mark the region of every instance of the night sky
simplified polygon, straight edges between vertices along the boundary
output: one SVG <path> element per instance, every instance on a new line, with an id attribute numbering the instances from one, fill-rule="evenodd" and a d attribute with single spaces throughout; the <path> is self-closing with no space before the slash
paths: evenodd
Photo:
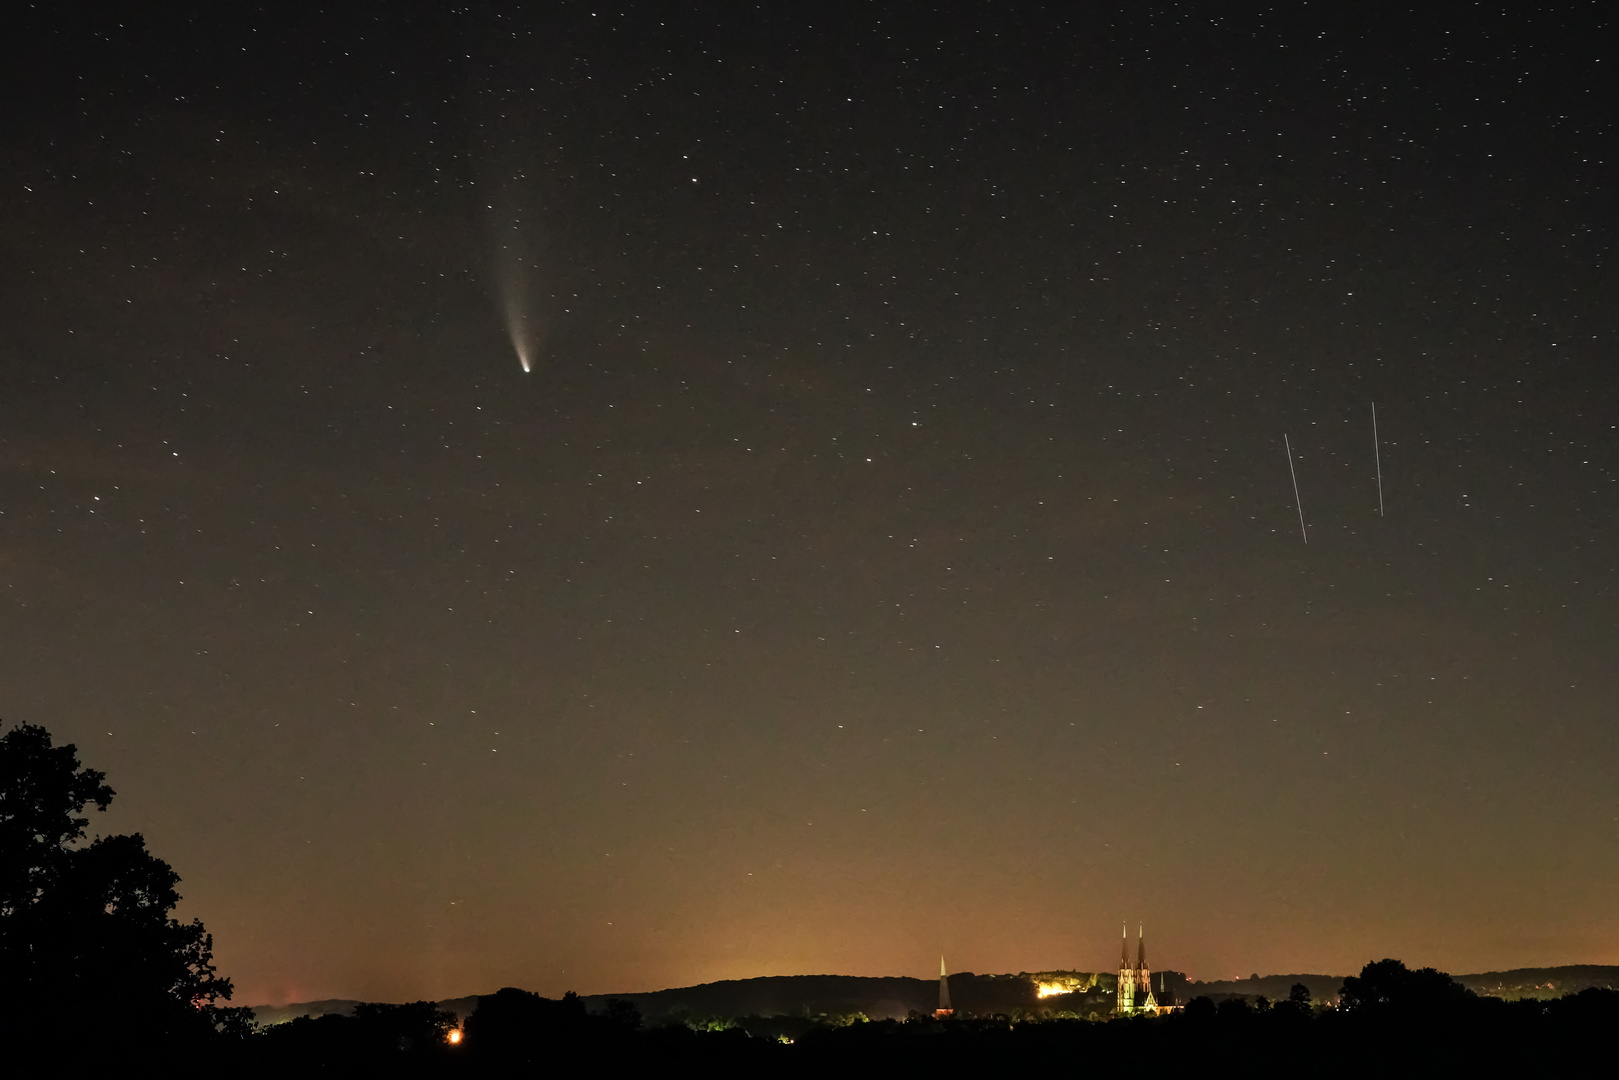
<path id="1" fill-rule="evenodd" d="M 518 985 L 544 993 L 631 991 L 772 973 L 928 974 L 942 951 L 953 970 L 1107 969 L 1121 919 L 1146 922 L 1150 961 L 1208 979 L 1272 971 L 1350 972 L 1383 955 L 1454 971 L 1619 959 L 1619 404 L 1612 31 L 1603 5 L 1301 5 L 1230 15 L 1235 5 L 527 5 L 39 5 L 8 13 L 0 146 L 0 718 L 45 725 L 119 792 L 99 831 L 137 831 L 182 875 L 182 916 L 203 918 L 240 1003 L 440 997 Z"/>

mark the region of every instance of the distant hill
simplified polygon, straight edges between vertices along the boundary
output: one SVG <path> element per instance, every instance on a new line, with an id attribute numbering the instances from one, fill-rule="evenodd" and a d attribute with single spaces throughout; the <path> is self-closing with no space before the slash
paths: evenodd
<path id="1" fill-rule="evenodd" d="M 1592 987 L 1619 989 L 1619 965 L 1569 965 L 1549 968 L 1527 968 L 1454 976 L 1457 980 L 1479 994 L 1510 999 L 1528 998 L 1539 999 L 1554 999 Z"/>
<path id="2" fill-rule="evenodd" d="M 816 975 L 764 977 L 724 981 L 649 992 L 593 995 L 582 998 L 589 1010 L 600 1010 L 610 998 L 632 1001 L 649 1022 L 754 1016 L 837 1017 L 859 1013 L 870 1019 L 904 1018 L 913 1012 L 931 1014 L 938 1004 L 937 979 Z M 1112 1008 L 1116 978 L 1111 974 L 1058 971 L 996 975 L 957 973 L 950 975 L 952 1004 L 960 1013 L 979 1015 L 1037 1012 L 1106 1015 Z M 278 1006 L 255 1006 L 255 1018 L 266 1027 L 301 1016 L 351 1015 L 357 1002 L 345 998 Z M 1182 994 L 1187 983 L 1183 974 L 1154 972 L 1154 984 Z M 465 1018 L 476 1006 L 476 997 L 443 1000 L 436 1004 Z M 1040 982 L 1076 987 L 1076 991 L 1039 997 Z"/>
<path id="3" fill-rule="evenodd" d="M 845 1015 L 860 1012 L 873 1019 L 891 1017 L 905 1018 L 910 1011 L 931 1012 L 937 1005 L 937 981 L 906 977 L 864 977 L 825 975 L 806 976 L 781 976 L 723 981 L 644 993 L 596 995 L 585 998 L 587 1008 L 599 1009 L 609 997 L 631 1001 L 649 1021 L 667 1018 Z"/>
<path id="4" fill-rule="evenodd" d="M 1513 999 L 1523 998 L 1554 999 L 1592 987 L 1619 989 L 1619 965 L 1570 965 L 1561 967 L 1528 968 L 1452 976 L 1479 995 Z M 1308 986 L 1315 1001 L 1335 1002 L 1344 977 L 1336 975 L 1296 974 L 1257 976 L 1246 979 L 1193 982 L 1187 991 L 1190 996 L 1208 996 L 1217 1000 L 1223 997 L 1240 996 L 1247 998 L 1263 996 L 1273 1001 L 1286 999 L 1294 982 Z"/>
<path id="5" fill-rule="evenodd" d="M 610 997 L 632 1001 L 649 1022 L 754 1016 L 837 1017 L 860 1013 L 873 1020 L 931 1013 L 938 1005 L 937 979 L 815 975 L 765 977 L 725 981 L 648 992 L 594 995 L 583 998 L 588 1009 L 599 1011 Z M 1112 1009 L 1116 979 L 1112 973 L 1056 971 L 993 975 L 958 973 L 950 975 L 951 1002 L 961 1014 L 1061 1013 L 1106 1016 Z M 1555 998 L 1591 987 L 1619 988 L 1619 965 L 1575 965 L 1458 975 L 1454 978 L 1479 994 L 1507 998 Z M 1182 1004 L 1194 996 L 1286 999 L 1295 983 L 1305 984 L 1317 1002 L 1336 1002 L 1342 975 L 1302 974 L 1256 976 L 1247 979 L 1192 982 L 1179 972 L 1153 972 L 1154 991 L 1165 990 Z M 281 1006 L 254 1006 L 255 1018 L 267 1027 L 305 1015 L 352 1015 L 356 1000 L 333 999 Z M 477 1005 L 476 995 L 435 1003 L 465 1019 Z M 1049 990 L 1073 985 L 1076 991 L 1040 997 L 1042 983 Z"/>
<path id="6" fill-rule="evenodd" d="M 647 1019 L 759 1016 L 845 1016 L 859 1012 L 870 1019 L 904 1018 L 912 1012 L 929 1014 L 938 1006 L 937 979 L 819 975 L 766 977 L 725 981 L 653 992 L 591 996 L 585 999 L 588 1007 L 600 1008 L 609 997 L 632 1001 Z M 1106 1015 L 1113 1007 L 1116 979 L 1112 974 L 1066 971 L 1002 974 L 952 973 L 949 978 L 952 1005 L 960 1014 L 981 1015 L 1048 1012 Z M 1176 972 L 1153 973 L 1154 987 L 1182 996 L 1188 984 L 1184 975 Z M 1071 992 L 1039 996 L 1042 982 L 1051 990 L 1073 986 Z"/>
<path id="7" fill-rule="evenodd" d="M 1263 996 L 1273 1002 L 1288 999 L 1293 985 L 1302 984 L 1308 987 L 1313 1001 L 1336 1003 L 1344 976 L 1320 974 L 1284 974 L 1280 975 L 1253 976 L 1247 979 L 1191 982 L 1187 992 L 1189 997 L 1206 996 L 1217 1001 L 1229 997 L 1242 997 L 1250 999 Z"/>

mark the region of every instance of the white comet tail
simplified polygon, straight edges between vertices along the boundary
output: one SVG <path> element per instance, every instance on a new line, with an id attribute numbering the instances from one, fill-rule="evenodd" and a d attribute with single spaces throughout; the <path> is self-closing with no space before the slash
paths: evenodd
<path id="1" fill-rule="evenodd" d="M 521 310 L 514 289 L 507 289 L 508 294 L 505 305 L 506 325 L 508 335 L 523 371 L 527 373 L 532 372 L 534 355 L 533 339 L 526 315 Z"/>

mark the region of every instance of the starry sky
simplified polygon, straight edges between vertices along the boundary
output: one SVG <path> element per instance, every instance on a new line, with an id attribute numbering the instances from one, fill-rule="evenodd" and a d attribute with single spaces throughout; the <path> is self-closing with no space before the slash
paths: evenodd
<path id="1" fill-rule="evenodd" d="M 1386 954 L 1455 971 L 1619 959 L 1619 698 L 1615 190 L 1611 27 L 1600 5 L 1082 5 L 443 5 L 34 5 L 12 15 L 0 87 L 0 718 L 48 726 L 119 792 L 97 830 L 137 831 L 182 874 L 183 916 L 204 918 L 240 1003 L 442 997 L 517 985 L 545 993 L 634 991 L 756 974 L 927 974 L 941 951 L 955 970 L 1107 969 L 1121 918 L 1146 922 L 1151 960 L 1204 979 L 1267 971 L 1348 972 Z"/>

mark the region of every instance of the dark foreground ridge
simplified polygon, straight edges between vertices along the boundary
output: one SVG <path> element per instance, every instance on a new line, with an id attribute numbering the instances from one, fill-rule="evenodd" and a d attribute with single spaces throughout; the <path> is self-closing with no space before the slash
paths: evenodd
<path id="1" fill-rule="evenodd" d="M 746 1016 L 820 1018 L 906 1019 L 910 1014 L 931 1012 L 938 994 L 934 978 L 803 975 L 726 980 L 656 991 L 582 996 L 587 1011 L 599 1012 L 612 1000 L 630 1001 L 650 1024 L 677 1021 L 695 1026 Z M 955 973 L 949 978 L 956 1004 L 969 1015 L 1005 1014 L 1016 1019 L 1104 1019 L 1111 1015 L 1115 990 L 1113 974 L 1066 971 L 986 975 Z M 1458 975 L 1454 979 L 1477 994 L 1508 999 L 1552 1000 L 1589 988 L 1619 989 L 1619 965 L 1571 965 Z M 1295 985 L 1304 985 L 1316 1002 L 1334 1001 L 1345 979 L 1342 975 L 1314 974 L 1255 975 L 1247 979 L 1190 981 L 1181 972 L 1154 972 L 1154 989 L 1160 989 L 1159 978 L 1177 1002 L 1204 995 L 1216 1003 L 1232 997 L 1277 1001 L 1287 998 Z M 360 1000 L 329 999 L 251 1009 L 258 1023 L 266 1028 L 303 1016 L 352 1015 Z M 1037 987 L 1042 979 L 1064 976 L 1095 979 L 1091 992 L 1039 998 Z M 435 1006 L 464 1020 L 480 1000 L 476 995 L 436 1001 Z"/>
<path id="2" fill-rule="evenodd" d="M 1295 984 L 1284 999 L 1194 996 L 1182 1012 L 1150 1019 L 1094 1021 L 1048 1014 L 965 1014 L 941 1021 L 920 1013 L 904 1019 L 866 1020 L 854 1014 L 709 1016 L 648 1022 L 633 1002 L 623 999 L 544 998 L 512 987 L 480 997 L 465 1020 L 428 1002 L 400 1005 L 360 1004 L 351 1015 L 305 1017 L 218 1044 L 214 1064 L 240 1076 L 267 1077 L 310 1071 L 327 1074 L 466 1077 L 535 1075 L 562 1070 L 584 1075 L 618 1074 L 627 1069 L 683 1067 L 717 1075 L 824 1076 L 830 1070 L 954 1075 L 1137 1065 L 1205 1072 L 1211 1067 L 1304 1070 L 1317 1077 L 1449 1075 L 1472 1069 L 1491 1075 L 1570 1067 L 1605 1050 L 1610 1032 L 1619 1026 L 1619 990 L 1593 987 L 1551 1000 L 1507 1000 L 1479 995 L 1444 973 L 1384 959 L 1343 980 L 1332 1001 L 1315 1001 L 1307 985 Z M 714 984 L 717 995 L 735 993 L 737 984 Z"/>
<path id="3" fill-rule="evenodd" d="M 630 1001 L 649 1021 L 673 1019 L 687 1022 L 704 1017 L 771 1016 L 823 1017 L 834 1021 L 904 1019 L 916 1014 L 931 1014 L 938 1002 L 938 980 L 907 977 L 865 977 L 834 975 L 764 977 L 723 981 L 645 993 L 584 997 L 587 1008 L 596 1009 L 615 999 Z M 1044 973 L 993 974 L 953 973 L 948 978 L 954 1006 L 965 1015 L 1064 1015 L 1077 1019 L 1106 1017 L 1113 1009 L 1116 976 L 1064 971 Z M 1093 982 L 1089 990 L 1041 1000 L 1036 989 L 1042 976 L 1069 976 Z M 1182 992 L 1187 984 L 1183 974 L 1161 973 L 1175 991 Z"/>

